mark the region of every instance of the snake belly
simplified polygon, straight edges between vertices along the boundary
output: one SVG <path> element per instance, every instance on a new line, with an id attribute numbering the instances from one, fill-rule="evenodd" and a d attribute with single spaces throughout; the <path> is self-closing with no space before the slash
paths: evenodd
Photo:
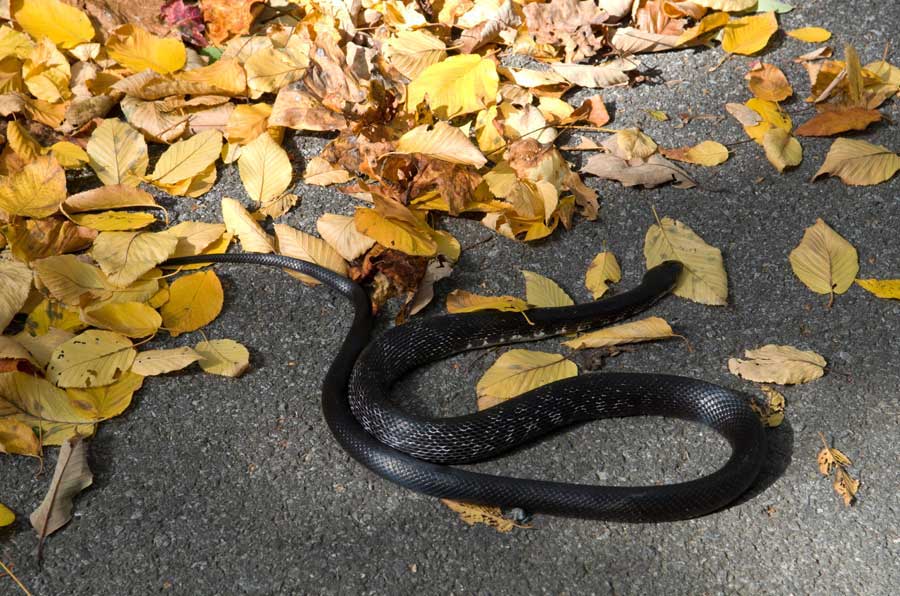
<path id="1" fill-rule="evenodd" d="M 757 478 L 766 454 L 765 431 L 744 395 L 703 381 L 665 374 L 591 373 L 545 385 L 485 411 L 451 418 L 424 418 L 401 410 L 389 396 L 393 384 L 413 369 L 460 352 L 586 330 L 617 322 L 647 309 L 671 291 L 683 266 L 671 260 L 649 270 L 639 286 L 622 294 L 583 305 L 528 310 L 527 318 L 519 313 L 478 312 L 418 319 L 391 329 L 369 342 L 373 323 L 368 296 L 361 287 L 346 278 L 314 264 L 280 255 L 242 253 L 185 257 L 169 260 L 167 265 L 216 262 L 267 265 L 308 274 L 348 298 L 354 308 L 353 323 L 323 381 L 322 412 L 333 435 L 346 452 L 377 475 L 421 494 L 479 504 L 521 508 L 529 512 L 622 522 L 659 522 L 693 518 L 721 509 L 742 495 Z M 629 487 L 587 485 L 485 474 L 449 466 L 487 459 L 570 425 L 589 420 L 628 416 L 662 416 L 698 422 L 715 430 L 728 441 L 733 451 L 723 467 L 706 476 L 677 484 Z"/>

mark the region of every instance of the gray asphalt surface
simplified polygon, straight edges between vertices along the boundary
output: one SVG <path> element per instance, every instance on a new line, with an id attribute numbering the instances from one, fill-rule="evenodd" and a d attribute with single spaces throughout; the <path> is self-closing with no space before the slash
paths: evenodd
<path id="1" fill-rule="evenodd" d="M 335 444 L 320 417 L 318 386 L 348 324 L 350 308 L 326 290 L 305 288 L 280 273 L 221 266 L 226 289 L 225 311 L 205 332 L 242 341 L 252 352 L 252 371 L 236 381 L 192 371 L 148 380 L 127 414 L 102 425 L 90 448 L 95 485 L 77 499 L 75 521 L 47 541 L 43 568 L 37 565 L 27 515 L 39 502 L 51 477 L 26 458 L 0 458 L 0 498 L 20 515 L 15 525 L 0 532 L 0 556 L 36 595 L 252 594 L 893 594 L 900 583 L 900 547 L 898 457 L 900 302 L 877 299 L 855 286 L 829 309 L 793 276 L 786 256 L 819 216 L 859 249 L 862 277 L 900 277 L 900 177 L 873 188 L 848 188 L 835 179 L 809 183 L 831 141 L 805 139 L 802 166 L 779 176 L 754 143 L 739 144 L 728 163 L 713 169 L 692 168 L 702 189 L 624 190 L 615 183 L 589 181 L 601 192 L 601 218 L 527 247 L 495 236 L 477 223 L 447 219 L 442 223 L 468 247 L 452 277 L 439 284 L 436 302 L 423 316 L 439 313 L 451 289 L 523 295 L 522 268 L 555 278 L 577 301 L 590 299 L 582 278 L 591 258 L 605 246 L 617 254 L 625 274 L 619 290 L 637 283 L 643 270 L 643 236 L 653 220 L 650 208 L 684 222 L 725 254 L 731 305 L 713 309 L 671 297 L 653 309 L 690 340 L 645 345 L 607 361 L 604 370 L 677 372 L 753 393 L 755 386 L 727 373 L 727 358 L 767 343 L 790 344 L 820 352 L 830 363 L 825 378 L 787 390 L 787 421 L 769 434 L 772 451 L 762 479 L 739 505 L 701 519 L 660 525 L 630 525 L 536 516 L 533 529 L 502 535 L 487 527 L 467 527 L 438 502 L 390 485 L 355 464 Z M 624 484 L 681 481 L 714 469 L 728 454 L 722 440 L 687 423 L 640 419 L 588 424 L 478 469 L 571 481 Z M 710 138 L 729 144 L 746 138 L 733 120 L 695 120 L 683 128 L 651 119 L 643 109 L 723 115 L 723 103 L 750 97 L 742 78 L 751 59 L 735 58 L 711 73 L 721 51 L 689 51 L 643 58 L 652 83 L 604 94 L 615 106 L 615 127 L 640 126 L 662 146 L 682 146 Z M 865 62 L 878 58 L 900 25 L 900 11 L 888 2 L 809 1 L 781 19 L 785 28 L 819 24 L 835 32 L 832 45 L 854 42 Z M 414 410 L 444 415 L 475 409 L 474 384 L 496 356 L 472 353 L 418 372 L 397 390 Z M 846 509 L 816 468 L 820 430 L 855 461 L 852 471 L 863 483 L 858 504 Z M 284 221 L 309 232 L 322 212 L 352 213 L 353 201 L 337 192 L 296 186 L 303 203 Z M 220 196 L 245 197 L 235 168 L 226 167 L 214 191 L 198 201 L 166 199 L 178 217 L 216 220 Z M 789 59 L 814 47 L 781 37 L 766 58 L 784 69 L 801 98 L 808 89 L 805 72 Z M 888 120 L 863 138 L 898 151 L 900 107 L 895 99 L 884 110 Z M 303 159 L 318 154 L 324 140 L 295 137 L 289 141 Z M 560 351 L 559 341 L 546 341 L 528 348 Z M 194 344 L 196 337 L 179 337 L 162 345 Z M 8 579 L 0 579 L 0 594 L 16 593 Z M 786 108 L 798 113 L 805 105 L 796 98 Z"/>

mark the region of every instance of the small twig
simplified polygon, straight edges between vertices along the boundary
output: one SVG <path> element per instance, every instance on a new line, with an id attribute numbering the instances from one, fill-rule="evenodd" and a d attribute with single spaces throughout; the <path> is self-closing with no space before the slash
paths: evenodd
<path id="1" fill-rule="evenodd" d="M 32 594 L 7 566 L 0 559 L 0 568 L 5 572 L 7 576 L 11 578 L 21 590 L 25 594 L 28 596 L 32 596 Z"/>

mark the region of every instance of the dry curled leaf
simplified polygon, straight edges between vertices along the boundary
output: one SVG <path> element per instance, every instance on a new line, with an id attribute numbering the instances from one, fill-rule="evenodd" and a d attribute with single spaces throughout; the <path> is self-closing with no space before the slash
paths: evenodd
<path id="1" fill-rule="evenodd" d="M 762 404 L 758 404 L 755 400 L 750 400 L 750 406 L 759 416 L 765 426 L 771 428 L 779 426 L 784 421 L 785 400 L 784 395 L 769 385 L 761 385 L 760 389 L 764 396 L 765 400 Z"/>
<path id="2" fill-rule="evenodd" d="M 823 377 L 826 364 L 825 359 L 814 351 L 803 351 L 791 346 L 782 346 L 769 344 L 760 348 L 745 351 L 746 360 L 734 358 L 729 359 L 728 364 L 729 371 L 737 376 L 754 382 L 784 385 L 805 383 Z"/>
<path id="3" fill-rule="evenodd" d="M 509 532 L 514 528 L 526 528 L 531 527 L 517 524 L 516 522 L 503 516 L 502 512 L 499 507 L 495 507 L 465 503 L 448 499 L 441 499 L 442 503 L 453 511 L 457 513 L 462 521 L 470 526 L 477 524 L 482 524 L 492 527 L 501 533 L 505 533 Z"/>
<path id="4" fill-rule="evenodd" d="M 823 434 L 819 433 L 824 448 L 818 452 L 817 461 L 820 473 L 824 476 L 834 474 L 833 487 L 836 493 L 842 497 L 845 506 L 851 506 L 855 501 L 860 485 L 860 481 L 851 477 L 845 468 L 853 463 L 844 453 L 837 449 L 829 446 Z"/>
<path id="5" fill-rule="evenodd" d="M 71 520 L 74 507 L 73 500 L 79 493 L 92 484 L 93 477 L 87 461 L 87 444 L 82 437 L 76 435 L 63 443 L 48 491 L 40 506 L 31 514 L 29 519 L 40 540 L 39 551 L 45 538 L 65 525 Z"/>

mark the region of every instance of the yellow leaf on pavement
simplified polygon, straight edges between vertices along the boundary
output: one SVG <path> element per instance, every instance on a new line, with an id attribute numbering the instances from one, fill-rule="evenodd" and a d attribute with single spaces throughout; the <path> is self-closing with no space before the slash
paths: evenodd
<path id="1" fill-rule="evenodd" d="M 387 199 L 375 199 L 375 209 L 357 208 L 354 215 L 354 221 L 357 231 L 375 240 L 385 247 L 395 249 L 410 255 L 421 256 L 434 256 L 437 251 L 437 244 L 432 235 L 430 228 L 409 209 L 400 203 Z"/>
<path id="2" fill-rule="evenodd" d="M 324 240 L 330 245 L 347 261 L 352 261 L 365 253 L 375 244 L 375 240 L 357 231 L 353 217 L 328 213 L 324 213 L 317 221 L 316 226 L 317 230 Z"/>
<path id="3" fill-rule="evenodd" d="M 328 161 L 320 157 L 315 157 L 308 161 L 306 170 L 303 175 L 304 179 L 304 183 L 313 185 L 326 186 L 345 183 L 352 179 L 352 175 L 346 170 L 339 167 L 332 166 Z"/>
<path id="4" fill-rule="evenodd" d="M 193 221 L 184 221 L 174 226 L 170 227 L 166 231 L 177 238 L 178 242 L 172 257 L 192 256 L 203 253 L 210 246 L 221 239 L 226 232 L 225 224 Z"/>
<path id="5" fill-rule="evenodd" d="M 713 31 L 724 27 L 729 21 L 729 15 L 724 12 L 714 12 L 705 16 L 694 26 L 684 31 L 677 39 L 675 45 L 680 46 L 693 42 Z"/>
<path id="6" fill-rule="evenodd" d="M 575 302 L 552 280 L 531 271 L 522 270 L 526 286 L 526 301 L 530 306 L 539 307 L 547 307 L 570 306 Z"/>
<path id="7" fill-rule="evenodd" d="M 900 279 L 857 279 L 855 282 L 869 292 L 880 298 L 900 300 Z"/>
<path id="8" fill-rule="evenodd" d="M 718 165 L 725 162 L 729 156 L 729 151 L 727 147 L 715 141 L 704 141 L 692 147 L 686 147 L 671 149 L 660 149 L 660 153 L 667 158 L 679 161 L 710 167 Z"/>
<path id="9" fill-rule="evenodd" d="M 446 305 L 448 313 L 464 313 L 485 310 L 497 310 L 505 312 L 523 312 L 529 309 L 528 303 L 521 299 L 511 296 L 481 296 L 462 290 L 454 290 L 447 296 Z"/>
<path id="10" fill-rule="evenodd" d="M 243 147 L 238 163 L 238 168 L 241 179 L 248 194 L 253 200 L 263 203 L 283 193 L 291 183 L 292 169 L 287 153 L 269 134 L 261 134 L 251 142 Z"/>
<path id="11" fill-rule="evenodd" d="M 431 129 L 426 125 L 419 126 L 402 135 L 397 143 L 397 151 L 403 153 L 418 153 L 456 164 L 471 165 L 479 169 L 488 161 L 481 152 L 460 129 L 443 121 L 438 121 Z"/>
<path id="12" fill-rule="evenodd" d="M 213 321 L 220 313 L 225 300 L 221 283 L 215 272 L 211 269 L 179 277 L 169 288 L 170 299 L 160 309 L 163 321 L 163 326 L 174 337 L 186 332 L 194 331 Z"/>
<path id="13" fill-rule="evenodd" d="M 246 70 L 247 85 L 251 91 L 251 97 L 256 98 L 265 93 L 273 93 L 293 82 L 303 78 L 309 65 L 309 55 L 299 47 L 285 49 L 265 48 L 256 51 L 243 63 Z"/>
<path id="14" fill-rule="evenodd" d="M 35 39 L 48 38 L 55 44 L 66 49 L 70 49 L 82 43 L 88 42 L 93 39 L 95 32 L 88 17 L 85 13 L 58 0 L 10 0 L 9 5 L 9 12 L 18 24 Z"/>
<path id="15" fill-rule="evenodd" d="M 63 168 L 68 169 L 76 169 L 86 165 L 89 161 L 89 157 L 85 151 L 79 146 L 67 141 L 59 141 L 50 146 L 48 149 L 49 154 L 54 157 Z"/>
<path id="16" fill-rule="evenodd" d="M 662 219 L 658 224 L 651 226 L 645 237 L 644 253 L 648 270 L 667 260 L 676 260 L 683 263 L 684 268 L 673 291 L 675 295 L 708 305 L 727 305 L 727 276 L 720 250 L 709 245 L 690 228 L 681 222 L 667 217 Z"/>
<path id="17" fill-rule="evenodd" d="M 89 436 L 93 433 L 95 421 L 88 415 L 73 404 L 66 392 L 42 378 L 19 372 L 0 373 L 0 419 L 14 419 L 32 428 L 40 429 L 41 443 L 46 446 L 60 445 L 68 438 L 78 434 Z"/>
<path id="18" fill-rule="evenodd" d="M 311 235 L 283 224 L 275 224 L 274 229 L 278 245 L 278 253 L 316 264 L 344 276 L 348 275 L 347 265 L 342 257 L 327 243 L 322 239 Z M 305 283 L 312 286 L 319 285 L 320 282 L 309 276 L 288 270 L 288 273 Z"/>
<path id="19" fill-rule="evenodd" d="M 161 209 L 151 194 L 142 189 L 126 185 L 105 185 L 69 196 L 65 201 L 63 207 L 64 211 L 68 214 L 95 211 L 101 211 L 126 208 L 145 207 Z"/>
<path id="20" fill-rule="evenodd" d="M 424 100 L 440 118 L 447 119 L 481 110 L 495 103 L 499 85 L 499 79 L 494 61 L 475 54 L 464 54 L 451 57 L 426 67 L 417 78 L 409 84 L 407 92 L 407 110 L 414 112 L 416 106 Z"/>
<path id="21" fill-rule="evenodd" d="M 155 309 L 141 302 L 112 302 L 88 309 L 83 310 L 81 316 L 82 321 L 95 327 L 119 333 L 127 337 L 136 338 L 147 337 L 156 333 L 162 323 L 162 319 Z"/>
<path id="22" fill-rule="evenodd" d="M 272 111 L 272 105 L 264 103 L 244 104 L 236 106 L 229 117 L 224 134 L 229 143 L 244 145 L 255 139 L 260 135 L 267 131 L 269 117 Z"/>
<path id="23" fill-rule="evenodd" d="M 665 319 L 657 317 L 650 317 L 644 319 L 597 330 L 580 336 L 572 340 L 562 342 L 566 346 L 576 350 L 588 348 L 597 348 L 677 337 Z"/>
<path id="24" fill-rule="evenodd" d="M 614 253 L 606 251 L 596 255 L 592 261 L 586 273 L 585 280 L 585 285 L 592 293 L 594 299 L 600 298 L 609 288 L 607 282 L 611 282 L 615 283 L 621 280 L 621 270 Z"/>
<path id="25" fill-rule="evenodd" d="M 561 355 L 520 349 L 512 349 L 500 356 L 497 360 L 484 374 L 478 382 L 476 388 L 478 396 L 478 410 L 484 410 L 543 385 L 562 379 L 576 376 L 578 372 L 576 365 Z"/>
<path id="26" fill-rule="evenodd" d="M 794 93 L 783 71 L 771 64 L 765 63 L 759 63 L 749 71 L 745 77 L 752 93 L 757 97 L 764 100 L 779 102 L 789 97 Z"/>
<path id="27" fill-rule="evenodd" d="M 0 259 L 0 334 L 4 330 L 13 318 L 25 304 L 32 286 L 32 274 L 30 269 L 19 261 Z"/>
<path id="28" fill-rule="evenodd" d="M 239 202 L 226 196 L 221 202 L 222 216 L 227 232 L 237 236 L 241 243 L 244 251 L 248 252 L 271 253 L 274 249 L 268 235 Z"/>
<path id="29" fill-rule="evenodd" d="M 766 132 L 773 127 L 782 129 L 786 132 L 790 133 L 792 129 L 792 122 L 789 116 L 780 109 L 778 103 L 757 98 L 752 98 L 744 104 L 753 111 L 757 113 L 760 119 L 758 123 L 751 125 L 744 124 L 745 132 L 759 144 L 763 144 L 764 137 Z"/>
<path id="30" fill-rule="evenodd" d="M 42 156 L 27 164 L 20 170 L 14 172 L 0 182 L 0 209 L 11 215 L 16 215 L 34 218 L 45 218 L 55 213 L 66 198 L 66 180 L 64 171 L 54 157 Z"/>
<path id="31" fill-rule="evenodd" d="M 136 73 L 149 69 L 162 74 L 167 74 L 180 70 L 186 63 L 186 49 L 181 40 L 174 38 L 160 38 L 133 24 L 127 24 L 116 28 L 110 33 L 106 43 L 106 48 L 110 57 L 123 66 Z"/>
<path id="32" fill-rule="evenodd" d="M 509 533 L 514 527 L 525 528 L 531 527 L 517 524 L 514 520 L 504 517 L 501 508 L 461 502 L 448 499 L 441 499 L 441 503 L 459 515 L 461 521 L 470 526 L 477 524 L 483 524 L 493 528 L 500 533 Z"/>
<path id="33" fill-rule="evenodd" d="M 136 354 L 131 341 L 118 333 L 98 330 L 87 330 L 57 347 L 51 356 L 47 369 L 47 379 L 61 387 L 95 387 L 111 384 L 120 378 L 123 373 L 129 370 Z"/>
<path id="34" fill-rule="evenodd" d="M 98 231 L 127 231 L 138 230 L 154 224 L 157 220 L 155 216 L 149 213 L 141 212 L 108 211 L 101 213 L 90 213 L 74 214 L 70 215 L 71 220 L 78 225 Z"/>
<path id="35" fill-rule="evenodd" d="M 11 510 L 1 503 L 0 504 L 0 527 L 7 526 L 11 524 L 15 521 L 15 514 Z"/>
<path id="36" fill-rule="evenodd" d="M 722 41 L 722 49 L 729 53 L 745 55 L 751 55 L 765 48 L 773 34 L 778 30 L 778 23 L 774 11 L 755 15 L 733 19 L 725 26 Z"/>
<path id="37" fill-rule="evenodd" d="M 733 374 L 751 381 L 763 383 L 774 383 L 782 385 L 805 383 L 819 378 L 824 375 L 825 359 L 814 351 L 803 351 L 791 346 L 769 344 L 757 349 L 745 351 L 746 360 L 734 358 L 729 359 L 728 364 L 729 371 Z"/>
<path id="38" fill-rule="evenodd" d="M 809 288 L 816 293 L 832 295 L 845 293 L 852 284 L 859 270 L 858 257 L 856 249 L 821 219 L 817 219 L 814 225 L 806 229 L 799 245 L 790 252 L 789 259 L 795 275 Z"/>
<path id="39" fill-rule="evenodd" d="M 222 134 L 217 130 L 205 130 L 183 141 L 176 142 L 165 151 L 157 162 L 153 172 L 146 178 L 151 182 L 157 185 L 171 185 L 194 177 L 201 173 L 217 160 L 221 152 L 222 144 Z"/>
<path id="40" fill-rule="evenodd" d="M 96 421 L 103 421 L 119 415 L 125 411 L 131 403 L 134 392 L 140 389 L 143 383 L 143 376 L 128 370 L 118 380 L 111 384 L 99 387 L 83 388 L 68 388 L 66 391 L 73 405 Z"/>
<path id="41" fill-rule="evenodd" d="M 799 165 L 802 160 L 802 147 L 797 139 L 782 129 L 773 127 L 766 132 L 763 138 L 763 145 L 767 159 L 777 168 L 779 172 L 783 172 L 787 167 L 793 167 Z"/>
<path id="42" fill-rule="evenodd" d="M 785 401 L 784 395 L 769 385 L 761 385 L 760 388 L 765 397 L 765 402 L 761 405 L 754 401 L 750 401 L 750 406 L 760 417 L 764 425 L 771 428 L 780 426 L 784 419 Z"/>
<path id="43" fill-rule="evenodd" d="M 175 236 L 167 232 L 103 232 L 98 235 L 90 252 L 91 255 L 108 277 L 110 283 L 119 288 L 127 287 L 140 277 L 170 257 L 174 251 L 178 241 Z"/>
<path id="44" fill-rule="evenodd" d="M 29 519 L 39 538 L 39 545 L 48 536 L 68 523 L 71 519 L 74 506 L 73 499 L 83 490 L 91 485 L 93 477 L 88 464 L 86 444 L 83 437 L 76 435 L 66 440 L 62 445 L 56 464 L 55 470 L 46 495 L 38 508 L 30 514 Z"/>
<path id="45" fill-rule="evenodd" d="M 860 485 L 860 481 L 851 477 L 845 467 L 851 465 L 851 460 L 841 451 L 828 445 L 823 434 L 819 433 L 824 447 L 818 454 L 817 459 L 820 473 L 827 476 L 834 472 L 833 487 L 836 493 L 842 497 L 845 507 L 854 504 Z"/>
<path id="46" fill-rule="evenodd" d="M 103 121 L 93 132 L 87 144 L 86 150 L 90 158 L 90 166 L 104 184 L 111 185 L 119 184 L 137 186 L 142 180 L 148 166 L 148 152 L 146 142 L 142 134 L 128 124 L 118 119 L 109 119 Z"/>
<path id="47" fill-rule="evenodd" d="M 900 168 L 900 155 L 892 152 L 885 147 L 872 144 L 866 141 L 854 139 L 838 138 L 834 142 L 829 150 L 824 162 L 813 178 L 814 179 L 827 174 L 840 177 L 845 184 L 852 185 L 874 185 L 888 180 L 893 177 Z"/>
<path id="48" fill-rule="evenodd" d="M 229 339 L 220 339 L 201 342 L 195 346 L 195 350 L 200 356 L 199 365 L 205 372 L 222 376 L 237 377 L 244 373 L 249 366 L 249 352 L 242 344 Z"/>
<path id="49" fill-rule="evenodd" d="M 831 38 L 831 32 L 826 29 L 818 27 L 804 27 L 801 28 L 790 30 L 786 32 L 788 36 L 810 43 L 821 43 L 827 41 Z"/>
<path id="50" fill-rule="evenodd" d="M 40 442 L 30 426 L 19 420 L 8 417 L 0 417 L 0 453 L 24 455 L 40 458 L 41 452 Z M 4 525 L 2 521 L 2 509 L 0 509 L 0 526 Z M 0 402 L 0 408 L 2 408 L 2 402 Z"/>
<path id="51" fill-rule="evenodd" d="M 192 348 L 186 346 L 178 348 L 142 351 L 138 353 L 132 366 L 132 372 L 144 376 L 152 376 L 180 370 L 199 360 L 201 356 Z"/>

